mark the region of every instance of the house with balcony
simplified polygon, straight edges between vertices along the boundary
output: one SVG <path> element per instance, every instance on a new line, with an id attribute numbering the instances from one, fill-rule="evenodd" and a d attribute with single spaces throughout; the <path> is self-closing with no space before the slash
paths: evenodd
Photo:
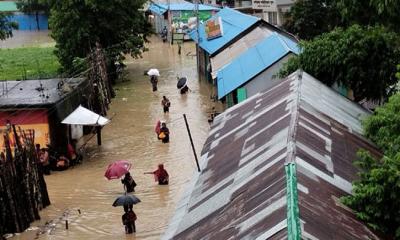
<path id="1" fill-rule="evenodd" d="M 290 11 L 291 6 L 293 6 L 295 0 L 234 0 L 234 8 L 239 11 L 259 17 L 271 24 L 277 26 L 282 26 L 285 21 L 285 14 Z"/>

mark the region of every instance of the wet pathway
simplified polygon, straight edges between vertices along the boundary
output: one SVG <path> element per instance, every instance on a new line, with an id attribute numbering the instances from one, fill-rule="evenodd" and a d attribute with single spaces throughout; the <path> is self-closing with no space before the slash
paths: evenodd
<path id="1" fill-rule="evenodd" d="M 95 137 L 89 145 L 86 158 L 83 164 L 67 171 L 54 173 L 46 178 L 52 205 L 40 213 L 43 219 L 32 226 L 43 226 L 45 222 L 53 221 L 52 227 L 44 229 L 49 233 L 40 235 L 38 239 L 159 239 L 165 230 L 169 220 L 173 213 L 187 182 L 196 169 L 194 159 L 182 114 L 186 113 L 188 118 L 198 156 L 206 138 L 209 128 L 206 112 L 212 108 L 210 97 L 211 91 L 209 84 L 198 81 L 196 75 L 196 58 L 185 54 L 196 52 L 193 43 L 184 43 L 181 57 L 177 53 L 177 47 L 162 43 L 158 38 L 153 38 L 149 45 L 150 51 L 145 53 L 140 60 L 127 60 L 128 70 L 127 81 L 116 85 L 117 98 L 113 100 L 108 117 L 113 116 L 112 122 L 102 130 L 103 144 L 100 148 L 95 145 Z M 138 217 L 136 224 L 138 232 L 134 235 L 126 235 L 120 219 L 124 209 L 111 206 L 115 198 L 123 193 L 123 188 L 119 180 L 107 181 L 103 176 L 106 166 L 115 160 L 124 159 L 131 161 L 133 165 L 133 176 L 138 185 L 135 194 L 143 201 L 133 208 Z M 144 175 L 143 172 L 155 170 L 158 163 L 163 163 L 170 174 L 170 186 L 158 186 L 151 175 Z M 171 133 L 170 144 L 163 144 L 157 140 L 154 130 L 154 124 L 159 119 L 166 121 Z M 144 71 L 153 67 L 159 68 L 161 75 L 159 79 L 158 92 L 153 93 L 147 76 L 142 75 Z M 188 76 L 191 92 L 185 96 L 180 95 L 176 88 L 176 75 Z M 160 102 L 164 94 L 171 100 L 171 114 L 164 116 Z M 12 239 L 34 239 L 40 228 L 32 227 L 30 230 Z M 64 221 L 69 218 L 69 230 L 65 230 Z"/>

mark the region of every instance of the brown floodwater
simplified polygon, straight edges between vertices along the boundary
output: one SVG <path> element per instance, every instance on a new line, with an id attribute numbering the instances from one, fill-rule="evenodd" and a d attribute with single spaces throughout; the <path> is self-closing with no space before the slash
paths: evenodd
<path id="1" fill-rule="evenodd" d="M 51 31 L 47 30 L 35 31 L 22 31 L 16 30 L 14 31 L 13 32 L 13 37 L 5 40 L 0 40 L 0 48 L 12 48 L 21 47 L 42 46 L 53 46 L 55 43 L 53 39 L 50 36 Z"/>
<path id="2" fill-rule="evenodd" d="M 197 81 L 195 52 L 194 43 L 185 42 L 181 55 L 177 55 L 177 47 L 162 43 L 158 38 L 152 38 L 149 45 L 150 51 L 143 54 L 143 59 L 127 59 L 127 81 L 120 83 L 116 86 L 117 96 L 111 105 L 109 117 L 113 116 L 110 124 L 104 127 L 102 134 L 102 146 L 98 147 L 94 136 L 86 149 L 87 156 L 82 164 L 63 172 L 55 172 L 45 177 L 52 205 L 40 212 L 42 219 L 36 222 L 24 233 L 16 235 L 11 239 L 34 239 L 37 235 L 38 239 L 160 239 L 190 178 L 197 169 L 182 114 L 187 115 L 198 157 L 209 130 L 208 113 L 214 104 L 210 98 L 212 92 L 209 83 Z M 108 164 L 119 159 L 129 160 L 133 165 L 131 172 L 137 184 L 135 195 L 143 201 L 133 207 L 138 219 L 136 223 L 137 233 L 132 235 L 126 235 L 121 220 L 124 208 L 111 206 L 114 200 L 124 193 L 120 180 L 106 180 L 103 175 Z M 154 171 L 159 163 L 163 162 L 170 175 L 170 186 L 158 186 L 151 175 L 143 175 L 144 171 Z M 171 132 L 170 143 L 164 144 L 157 140 L 154 127 L 157 120 L 165 120 Z M 158 68 L 160 72 L 158 91 L 153 93 L 148 77 L 142 73 L 152 67 Z M 176 88 L 176 76 L 188 76 L 189 86 L 192 91 L 186 95 L 180 95 Z M 160 102 L 163 95 L 167 96 L 171 102 L 170 113 L 164 116 Z M 65 230 L 65 222 L 68 218 L 70 228 Z"/>

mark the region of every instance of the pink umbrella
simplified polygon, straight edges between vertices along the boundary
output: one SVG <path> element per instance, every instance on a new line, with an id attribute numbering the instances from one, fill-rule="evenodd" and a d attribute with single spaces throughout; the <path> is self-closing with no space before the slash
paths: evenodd
<path id="1" fill-rule="evenodd" d="M 131 163 L 125 160 L 120 160 L 110 164 L 108 166 L 104 176 L 109 180 L 113 179 L 117 179 L 121 177 L 126 173 L 128 172 L 132 165 Z"/>
<path id="2" fill-rule="evenodd" d="M 155 132 L 157 135 L 157 137 L 160 133 L 160 130 L 161 124 L 160 120 L 158 120 L 155 126 Z"/>

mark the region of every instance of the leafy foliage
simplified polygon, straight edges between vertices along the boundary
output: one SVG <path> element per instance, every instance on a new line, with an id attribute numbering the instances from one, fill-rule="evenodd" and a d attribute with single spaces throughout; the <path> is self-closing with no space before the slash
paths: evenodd
<path id="1" fill-rule="evenodd" d="M 15 22 L 10 22 L 7 17 L 7 15 L 1 12 L 0 13 L 0 40 L 4 40 L 13 36 L 12 34 L 12 30 L 18 28 L 18 24 Z"/>
<path id="2" fill-rule="evenodd" d="M 343 20 L 349 23 L 355 23 L 363 25 L 374 25 L 378 24 L 387 27 L 393 31 L 400 32 L 400 25 L 398 24 L 400 21 L 400 0 L 362 0 L 364 1 L 356 0 L 338 0 L 338 9 L 340 10 Z"/>
<path id="3" fill-rule="evenodd" d="M 44 0 L 19 0 L 17 1 L 16 2 L 17 8 L 21 11 L 25 13 L 31 13 L 44 12 L 48 12 L 49 10 L 48 2 Z"/>
<path id="4" fill-rule="evenodd" d="M 366 222 L 372 227 L 398 239 L 400 238 L 400 156 L 399 148 L 400 140 L 400 92 L 390 98 L 388 102 L 383 106 L 376 109 L 374 114 L 363 122 L 365 136 L 376 143 L 384 152 L 385 156 L 378 160 L 365 151 L 359 151 L 358 156 L 357 165 L 361 171 L 359 174 L 360 180 L 353 182 L 353 195 L 342 198 L 343 202 L 354 210 L 359 218 Z"/>
<path id="5" fill-rule="evenodd" d="M 399 41 L 398 36 L 382 27 L 362 27 L 358 25 L 354 25 L 346 29 L 338 28 L 328 33 L 323 34 L 310 41 L 304 41 L 300 43 L 302 51 L 298 57 L 290 59 L 280 72 L 281 77 L 285 76 L 301 68 L 326 84 L 330 86 L 334 83 L 339 83 L 353 90 L 355 100 L 358 101 L 365 98 L 370 99 L 379 99 L 386 97 L 388 88 L 397 82 L 395 75 L 396 73 L 396 65 L 400 60 Z"/>
<path id="6" fill-rule="evenodd" d="M 360 180 L 353 183 L 353 194 L 342 198 L 343 203 L 352 208 L 360 219 L 366 222 L 370 226 L 375 229 L 396 237 L 396 239 L 400 238 L 400 158 L 400 154 L 390 157 L 384 157 L 379 161 L 374 158 L 366 151 L 360 151 L 358 154 L 359 159 L 356 163 L 361 169 L 360 175 Z"/>
<path id="7" fill-rule="evenodd" d="M 392 156 L 399 152 L 400 152 L 400 93 L 392 96 L 386 104 L 382 107 L 378 107 L 373 115 L 368 118 L 364 123 L 364 128 L 365 136 L 367 137 L 377 144 L 385 153 L 385 155 Z"/>
<path id="8" fill-rule="evenodd" d="M 106 50 L 109 63 L 113 66 L 115 62 L 123 58 L 123 54 L 129 53 L 134 57 L 139 57 L 145 49 L 144 42 L 146 42 L 151 29 L 143 14 L 140 10 L 145 1 L 143 0 L 120 0 L 111 2 L 99 0 L 65 0 L 61 1 L 52 1 L 51 8 L 50 26 L 52 29 L 52 36 L 56 41 L 56 53 L 65 71 L 74 72 L 73 62 L 76 57 L 85 58 L 98 43 Z"/>
<path id="9" fill-rule="evenodd" d="M 397 71 L 396 76 L 398 80 L 399 82 L 400 80 L 400 64 L 396 66 L 398 67 L 397 68 L 398 72 Z M 398 84 L 399 84 L 399 83 L 398 82 Z"/>
<path id="10" fill-rule="evenodd" d="M 313 38 L 316 36 L 329 31 L 335 28 L 340 22 L 340 13 L 336 6 L 336 0 L 297 0 L 291 9 L 287 16 L 287 20 L 283 27 L 288 31 L 298 36 L 302 39 L 308 40 Z"/>

